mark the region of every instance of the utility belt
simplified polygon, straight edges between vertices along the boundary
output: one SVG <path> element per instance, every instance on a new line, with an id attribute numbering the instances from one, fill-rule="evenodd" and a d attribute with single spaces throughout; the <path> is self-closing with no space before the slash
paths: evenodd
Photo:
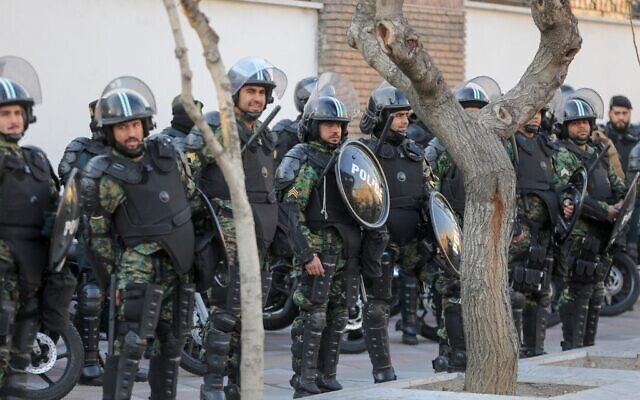
<path id="1" fill-rule="evenodd" d="M 551 266 L 547 261 L 548 248 L 540 244 L 539 235 L 540 224 L 531 221 L 525 218 L 523 222 L 530 227 L 531 240 L 531 244 L 524 258 L 520 261 L 512 262 L 510 266 L 511 273 L 510 276 L 511 283 L 514 290 L 523 293 L 540 293 L 546 290 L 550 284 L 551 272 Z"/>
<path id="2" fill-rule="evenodd" d="M 575 257 L 571 257 L 569 261 L 572 261 L 570 265 L 569 275 L 572 282 L 581 283 L 595 283 L 604 280 L 609 268 L 608 263 L 600 254 L 600 250 L 602 242 L 595 233 L 590 232 L 582 239 L 579 253 Z"/>
<path id="3" fill-rule="evenodd" d="M 249 203 L 258 204 L 271 204 L 276 203 L 277 199 L 275 189 L 268 192 L 255 192 L 247 191 L 247 196 Z M 208 195 L 209 199 L 216 198 L 226 200 L 230 200 L 230 197 L 228 193 L 221 192 L 217 193 L 215 192 Z"/>

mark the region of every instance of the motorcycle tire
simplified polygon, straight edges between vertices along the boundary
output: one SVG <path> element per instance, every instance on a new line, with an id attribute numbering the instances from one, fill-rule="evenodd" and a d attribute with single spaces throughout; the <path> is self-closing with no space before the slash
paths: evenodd
<path id="1" fill-rule="evenodd" d="M 185 344 L 181 353 L 180 367 L 188 372 L 198 376 L 202 376 L 205 374 L 207 367 L 205 361 L 205 354 L 203 345 L 204 331 L 204 323 L 201 323 L 198 317 L 198 313 L 194 311 L 193 325 L 191 330 L 187 337 Z"/>
<path id="2" fill-rule="evenodd" d="M 623 253 L 617 253 L 614 257 L 614 261 L 609 274 L 605 281 L 605 299 L 601 311 L 601 315 L 608 316 L 615 316 L 631 309 L 637 300 L 640 293 L 640 276 L 637 267 L 631 258 Z"/>
<path id="3" fill-rule="evenodd" d="M 34 343 L 34 350 L 32 354 L 32 363 L 27 369 L 28 375 L 24 398 L 34 400 L 56 400 L 63 399 L 76 385 L 80 377 L 84 361 L 84 351 L 81 338 L 71 321 L 65 330 L 56 333 L 44 332 L 39 332 Z M 54 370 L 58 371 L 53 375 Z M 58 380 L 53 380 L 58 376 Z"/>

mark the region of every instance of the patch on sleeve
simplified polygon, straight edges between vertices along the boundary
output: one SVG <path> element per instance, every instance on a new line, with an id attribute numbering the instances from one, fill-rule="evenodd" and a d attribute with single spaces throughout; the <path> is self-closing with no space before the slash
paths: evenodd
<path id="1" fill-rule="evenodd" d="M 570 176 L 570 173 L 567 169 L 563 167 L 560 171 L 560 175 L 565 176 Z"/>
<path id="2" fill-rule="evenodd" d="M 298 198 L 299 194 L 299 193 L 295 187 L 293 187 L 288 191 L 287 196 L 295 198 Z"/>

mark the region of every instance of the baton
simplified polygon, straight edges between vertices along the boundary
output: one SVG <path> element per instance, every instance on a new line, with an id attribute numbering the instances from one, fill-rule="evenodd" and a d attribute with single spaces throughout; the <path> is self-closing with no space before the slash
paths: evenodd
<path id="1" fill-rule="evenodd" d="M 375 153 L 377 157 L 387 136 L 391 126 L 391 124 L 394 118 L 393 114 L 390 114 L 387 118 L 382 132 L 379 138 L 379 141 L 375 149 Z"/>
<path id="2" fill-rule="evenodd" d="M 108 354 L 113 355 L 114 350 L 115 332 L 116 294 L 116 277 L 113 273 L 110 278 L 110 288 L 109 292 L 110 298 L 109 306 L 108 335 Z"/>

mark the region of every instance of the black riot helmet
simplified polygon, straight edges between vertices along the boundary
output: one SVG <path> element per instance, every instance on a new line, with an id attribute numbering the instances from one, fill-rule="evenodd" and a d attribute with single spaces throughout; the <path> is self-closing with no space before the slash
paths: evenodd
<path id="1" fill-rule="evenodd" d="M 318 77 L 308 77 L 303 79 L 297 83 L 294 92 L 294 101 L 296 108 L 298 112 L 302 113 L 305 105 L 309 98 L 318 80 Z"/>
<path id="2" fill-rule="evenodd" d="M 360 122 L 360 129 L 362 133 L 368 134 L 372 134 L 376 136 L 380 135 L 383 129 L 387 119 L 390 115 L 398 111 L 406 111 L 412 109 L 406 97 L 401 91 L 385 82 L 372 91 L 367 107 Z"/>
<path id="3" fill-rule="evenodd" d="M 231 85 L 232 97 L 235 105 L 238 106 L 239 93 L 241 88 L 247 85 L 253 85 L 265 88 L 266 98 L 265 109 L 267 104 L 273 103 L 274 97 L 281 98 L 287 86 L 287 78 L 283 71 L 274 66 L 266 60 L 258 57 L 247 57 L 240 60 L 229 69 L 228 75 Z M 241 110 L 251 119 L 257 119 L 263 110 L 259 113 L 246 112 L 245 110 Z"/>
<path id="4" fill-rule="evenodd" d="M 299 127 L 300 141 L 305 142 L 319 140 L 319 123 L 328 121 L 341 123 L 341 136 L 343 140 L 348 134 L 347 126 L 351 120 L 344 104 L 339 100 L 330 96 L 323 96 L 318 98 L 314 107 L 309 114 L 305 116 Z"/>
<path id="5" fill-rule="evenodd" d="M 156 110 L 155 98 L 149 87 L 140 79 L 129 76 L 124 76 L 112 80 L 104 89 L 95 107 L 95 117 L 96 127 L 101 129 L 106 139 L 107 144 L 116 148 L 124 155 L 131 157 L 136 157 L 141 154 L 143 150 L 142 145 L 133 150 L 121 146 L 115 139 L 112 126 L 130 121 L 141 120 L 143 127 L 143 136 L 147 137 L 149 133 L 155 126 L 153 120 Z"/>
<path id="6" fill-rule="evenodd" d="M 457 101 L 461 104 L 463 108 L 471 107 L 475 107 L 482 108 L 490 102 L 489 98 L 483 89 L 478 87 L 470 86 L 464 86 L 455 91 L 455 96 Z"/>
<path id="7" fill-rule="evenodd" d="M 37 73 L 31 64 L 22 58 L 13 56 L 4 56 L 0 58 L 0 106 L 13 105 L 19 105 L 23 110 L 23 132 L 18 135 L 6 135 L 6 139 L 17 142 L 28 128 L 30 123 L 34 123 L 36 119 L 33 113 L 33 105 L 41 103 L 41 90 Z"/>
<path id="8" fill-rule="evenodd" d="M 90 122 L 89 127 L 92 134 L 93 139 L 106 144 L 106 138 L 102 129 L 98 127 L 95 118 L 95 109 L 98 102 L 98 98 L 88 104 L 90 118 Z"/>
<path id="9" fill-rule="evenodd" d="M 565 106 L 563 116 L 563 125 L 566 126 L 568 122 L 587 119 L 591 125 L 593 130 L 595 127 L 595 121 L 597 116 L 591 105 L 587 102 L 581 99 L 574 98 L 568 101 Z"/>

